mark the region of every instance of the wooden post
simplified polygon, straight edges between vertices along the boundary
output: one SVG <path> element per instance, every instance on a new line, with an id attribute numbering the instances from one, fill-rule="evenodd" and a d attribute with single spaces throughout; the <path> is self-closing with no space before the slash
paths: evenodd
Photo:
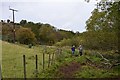
<path id="1" fill-rule="evenodd" d="M 59 49 L 57 49 L 56 52 L 56 59 L 58 59 L 59 53 Z"/>
<path id="2" fill-rule="evenodd" d="M 43 52 L 43 70 L 44 70 L 45 58 L 45 52 Z"/>
<path id="3" fill-rule="evenodd" d="M 26 66 L 25 55 L 23 55 L 23 60 L 24 72 L 24 80 L 26 80 Z"/>
<path id="4" fill-rule="evenodd" d="M 55 53 L 53 53 L 53 65 L 55 62 Z"/>
<path id="5" fill-rule="evenodd" d="M 54 54 L 53 52 L 51 64 L 55 63 L 54 62 Z"/>
<path id="6" fill-rule="evenodd" d="M 44 46 L 43 57 L 43 71 L 45 68 L 45 56 L 46 50 L 46 46 Z"/>
<path id="7" fill-rule="evenodd" d="M 54 56 L 55 62 L 57 59 L 57 50 L 55 50 Z"/>
<path id="8" fill-rule="evenodd" d="M 49 52 L 49 56 L 48 65 L 48 69 L 50 67 L 51 57 L 50 59 L 51 56 Z"/>
<path id="9" fill-rule="evenodd" d="M 60 56 L 62 53 L 62 49 L 60 49 Z"/>
<path id="10" fill-rule="evenodd" d="M 38 61 L 38 58 L 36 54 L 36 77 L 39 77 L 37 76 L 38 70 L 38 64 L 37 63 L 38 63 L 37 59 Z"/>

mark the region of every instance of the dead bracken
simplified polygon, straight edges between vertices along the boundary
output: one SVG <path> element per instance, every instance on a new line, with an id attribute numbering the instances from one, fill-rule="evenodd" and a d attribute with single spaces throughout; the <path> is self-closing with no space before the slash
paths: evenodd
<path id="1" fill-rule="evenodd" d="M 58 73 L 61 74 L 62 77 L 67 78 L 71 78 L 75 75 L 73 74 L 80 69 L 81 65 L 80 63 L 76 62 L 72 61 L 74 62 L 69 63 L 68 65 L 64 65 L 60 66 L 59 70 L 58 68 Z M 60 75 L 59 74 L 59 76 L 60 76 Z"/>

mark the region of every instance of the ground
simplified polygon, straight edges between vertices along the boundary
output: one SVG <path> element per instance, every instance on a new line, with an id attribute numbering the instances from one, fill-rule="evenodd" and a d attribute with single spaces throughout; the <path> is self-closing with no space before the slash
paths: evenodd
<path id="1" fill-rule="evenodd" d="M 54 77 L 61 78 L 98 78 L 109 78 L 118 77 L 118 76 L 120 73 L 120 65 L 114 66 L 111 69 L 107 68 L 108 65 L 109 68 L 109 65 L 105 64 L 107 65 L 103 65 L 102 62 L 105 62 L 100 56 L 96 54 L 96 52 L 87 51 L 87 50 L 83 53 L 87 53 L 82 56 L 72 56 L 69 48 L 62 48 L 62 52 L 63 53 L 59 54 L 58 53 L 59 51 L 50 47 L 47 48 L 47 52 L 45 54 L 45 68 L 43 71 L 42 67 L 43 63 L 42 62 L 42 54 L 44 51 L 44 47 L 46 46 L 35 46 L 29 49 L 27 45 L 15 44 L 4 42 L 2 42 L 2 77 L 5 78 L 24 78 L 23 67 L 23 56 L 25 53 L 26 57 L 26 64 L 27 74 L 26 72 L 27 78 L 35 78 L 35 56 L 37 53 L 38 57 L 38 78 L 56 78 Z M 102 55 L 103 53 L 105 57 L 109 59 L 111 63 L 115 61 L 116 62 L 119 58 L 119 54 L 112 51 L 106 52 L 104 54 L 102 50 Z M 51 53 L 51 59 L 52 57 L 52 53 L 54 52 L 58 54 L 56 56 L 55 54 L 56 59 L 53 64 L 52 63 L 48 69 L 48 53 Z M 90 59 L 92 62 L 86 59 L 86 57 Z M 87 64 L 90 62 L 92 64 Z M 74 53 L 77 54 L 78 52 Z M 96 51 L 99 52 L 101 51 Z M 1 59 L 1 55 L 0 57 Z"/>
<path id="2" fill-rule="evenodd" d="M 80 69 L 81 65 L 80 63 L 74 61 L 68 64 L 67 63 L 59 67 L 61 68 L 58 69 L 58 73 L 62 74 L 57 76 L 61 76 L 65 78 L 73 78 L 74 77 L 74 73 Z"/>

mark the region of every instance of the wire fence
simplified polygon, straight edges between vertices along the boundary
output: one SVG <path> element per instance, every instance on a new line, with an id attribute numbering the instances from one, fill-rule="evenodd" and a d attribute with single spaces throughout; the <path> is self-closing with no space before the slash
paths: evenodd
<path id="1" fill-rule="evenodd" d="M 42 52 L 42 56 L 38 54 L 30 55 L 24 55 L 17 57 L 12 57 L 6 60 L 7 59 L 3 59 L 3 61 L 8 63 L 10 64 L 5 65 L 7 64 L 2 63 L 3 71 L 6 71 L 1 73 L 5 74 L 4 75 L 3 79 L 4 78 L 26 78 L 24 79 L 29 78 L 37 78 L 39 73 L 43 72 L 44 70 L 50 68 L 53 64 L 54 66 L 55 61 L 60 57 L 60 54 L 62 54 L 62 49 L 50 48 L 45 47 Z M 8 71 L 5 70 L 6 67 L 4 66 L 8 66 L 8 70 L 7 68 Z M 17 63 L 16 61 L 17 59 Z"/>

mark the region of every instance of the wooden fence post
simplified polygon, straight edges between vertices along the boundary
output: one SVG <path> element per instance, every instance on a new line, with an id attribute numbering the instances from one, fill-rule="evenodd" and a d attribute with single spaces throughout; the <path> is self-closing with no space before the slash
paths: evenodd
<path id="1" fill-rule="evenodd" d="M 24 72 L 24 80 L 26 80 L 26 64 L 25 55 L 23 55 L 23 60 Z"/>
<path id="2" fill-rule="evenodd" d="M 45 54 L 47 51 L 46 50 L 46 46 L 44 46 L 43 57 L 43 71 L 45 68 Z"/>
<path id="3" fill-rule="evenodd" d="M 57 47 L 56 54 L 56 59 L 58 59 L 59 53 L 59 49 Z"/>
<path id="4" fill-rule="evenodd" d="M 52 56 L 52 60 L 51 64 L 55 63 L 54 62 L 54 52 Z"/>
<path id="5" fill-rule="evenodd" d="M 55 62 L 55 53 L 53 53 L 53 65 Z"/>
<path id="6" fill-rule="evenodd" d="M 38 72 L 38 58 L 36 54 L 36 77 L 39 77 L 37 76 Z"/>
<path id="7" fill-rule="evenodd" d="M 45 67 L 45 52 L 43 52 L 43 71 Z"/>
<path id="8" fill-rule="evenodd" d="M 60 56 L 62 53 L 62 49 L 60 47 Z"/>
<path id="9" fill-rule="evenodd" d="M 50 67 L 51 57 L 50 59 L 51 55 L 49 52 L 49 56 L 48 65 L 48 69 Z"/>

